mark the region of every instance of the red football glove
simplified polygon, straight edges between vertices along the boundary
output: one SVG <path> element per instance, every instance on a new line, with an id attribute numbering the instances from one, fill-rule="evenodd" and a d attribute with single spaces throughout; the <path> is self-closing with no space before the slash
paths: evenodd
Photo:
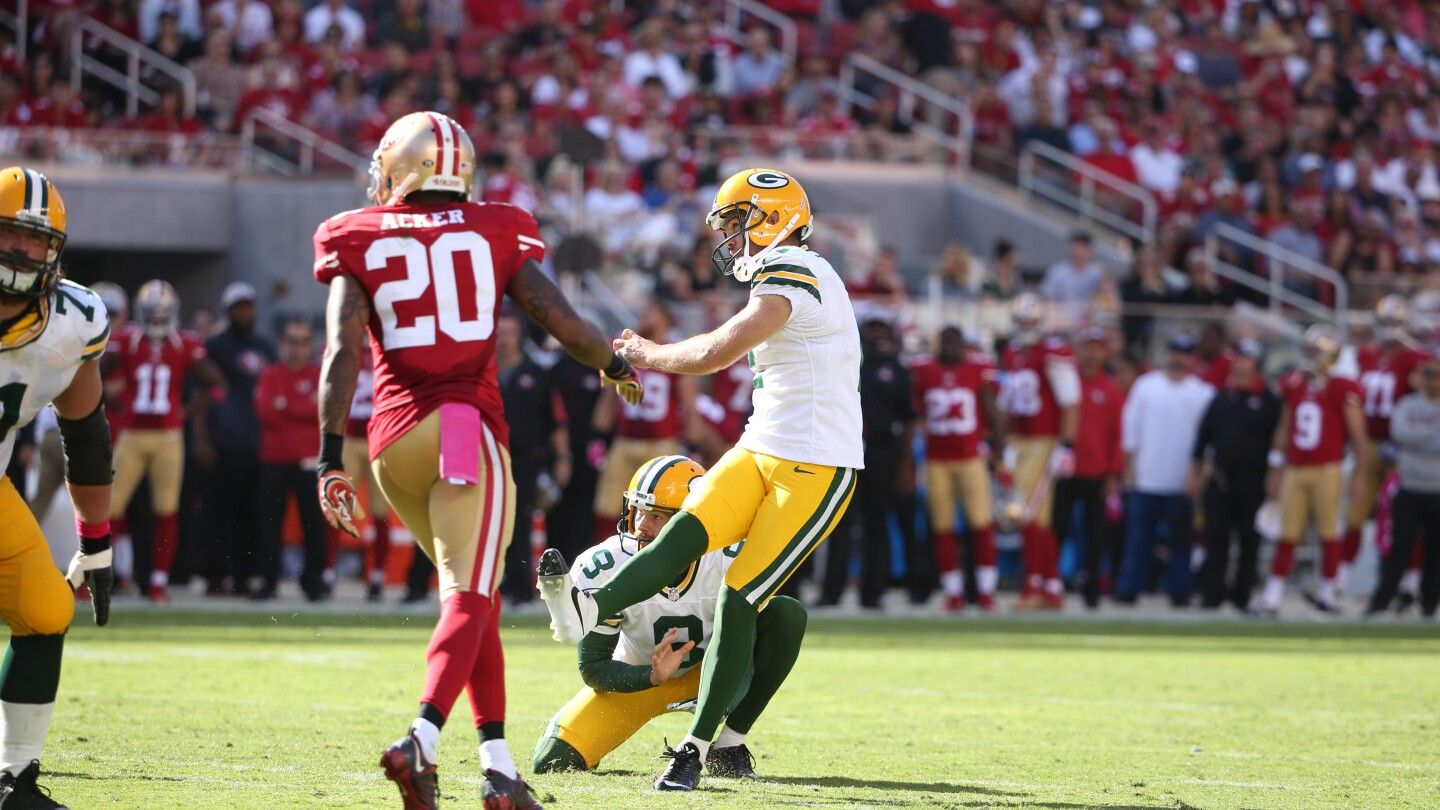
<path id="1" fill-rule="evenodd" d="M 362 519 L 366 516 L 360 503 L 351 477 L 341 469 L 334 469 L 320 474 L 318 481 L 318 492 L 321 510 L 330 526 L 344 531 L 356 537 L 360 536 L 355 522 Z"/>

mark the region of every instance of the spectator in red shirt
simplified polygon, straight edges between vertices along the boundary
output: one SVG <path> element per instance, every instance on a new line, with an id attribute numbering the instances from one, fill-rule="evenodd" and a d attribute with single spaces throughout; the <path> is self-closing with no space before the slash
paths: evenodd
<path id="1" fill-rule="evenodd" d="M 1086 606 L 1093 609 L 1098 606 L 1100 594 L 1100 561 L 1108 558 L 1116 529 L 1108 502 L 1119 497 L 1119 480 L 1125 467 L 1121 441 L 1121 415 L 1125 396 L 1119 385 L 1103 370 L 1110 354 L 1108 333 L 1103 327 L 1091 327 L 1083 334 L 1079 349 L 1079 368 L 1081 384 L 1080 416 L 1075 445 L 1075 471 L 1073 477 L 1057 480 L 1054 493 L 1055 525 L 1062 536 L 1072 528 L 1075 506 L 1082 506 L 1084 517 L 1080 536 L 1085 552 L 1080 587 Z"/>
<path id="2" fill-rule="evenodd" d="M 31 123 L 37 126 L 44 126 L 60 128 L 80 128 L 86 125 L 86 107 L 68 81 L 57 77 L 51 80 L 46 96 L 36 100 L 31 106 L 33 117 Z"/>
<path id="3" fill-rule="evenodd" d="M 312 327 L 306 321 L 294 320 L 284 326 L 279 362 L 266 367 L 257 378 L 254 400 L 261 431 L 260 462 L 260 531 L 257 569 L 264 581 L 254 599 L 274 598 L 280 572 L 281 533 L 290 496 L 295 495 L 304 536 L 305 564 L 299 585 L 310 602 L 323 601 L 330 593 L 325 579 L 326 547 L 325 522 L 314 494 L 315 479 L 314 436 L 318 426 L 318 398 L 319 366 L 313 361 L 314 339 Z"/>
<path id="4" fill-rule="evenodd" d="M 150 114 L 137 119 L 135 127 L 145 132 L 188 135 L 197 135 L 203 132 L 203 125 L 195 116 L 185 116 L 182 107 L 183 101 L 180 89 L 172 85 L 163 89 L 158 103 Z"/>
<path id="5" fill-rule="evenodd" d="M 307 108 L 303 97 L 292 81 L 293 75 L 277 56 L 271 55 L 258 64 L 259 84 L 241 96 L 235 117 L 235 125 L 238 130 L 255 109 L 264 109 L 291 121 L 299 121 Z"/>
<path id="6" fill-rule="evenodd" d="M 32 121 L 33 113 L 29 106 L 24 101 L 19 78 L 15 74 L 0 72 L 0 126 L 22 126 L 29 125 Z"/>

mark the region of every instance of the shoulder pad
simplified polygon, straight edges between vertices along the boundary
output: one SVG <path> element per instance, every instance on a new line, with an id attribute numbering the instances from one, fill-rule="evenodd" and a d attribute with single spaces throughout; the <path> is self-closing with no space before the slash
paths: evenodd
<path id="1" fill-rule="evenodd" d="M 61 280 L 54 294 L 51 329 L 57 330 L 58 336 L 68 347 L 72 346 L 83 360 L 95 359 L 103 354 L 110 336 L 110 324 L 107 311 L 101 298 L 88 288 L 68 280 Z"/>

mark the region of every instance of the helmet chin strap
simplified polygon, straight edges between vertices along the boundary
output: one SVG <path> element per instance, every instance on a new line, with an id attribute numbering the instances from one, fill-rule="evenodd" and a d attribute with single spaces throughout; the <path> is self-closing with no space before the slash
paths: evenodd
<path id="1" fill-rule="evenodd" d="M 747 234 L 745 241 L 745 254 L 735 260 L 732 274 L 739 282 L 749 282 L 763 264 L 764 259 L 784 241 L 792 232 L 799 219 L 799 214 L 795 213 L 779 231 L 772 241 L 753 256 L 749 253 L 752 244 Z"/>

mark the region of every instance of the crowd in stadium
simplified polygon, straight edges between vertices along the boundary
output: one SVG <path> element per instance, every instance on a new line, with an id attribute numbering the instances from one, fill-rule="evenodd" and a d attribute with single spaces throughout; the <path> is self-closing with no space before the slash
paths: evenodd
<path id="1" fill-rule="evenodd" d="M 251 111 L 261 107 L 368 155 L 388 122 L 407 109 L 431 108 L 454 116 L 499 167 L 485 197 L 519 202 L 564 225 L 619 213 L 630 217 L 634 231 L 610 236 L 611 255 L 636 252 L 650 270 L 689 251 L 688 231 L 666 223 L 689 204 L 686 192 L 713 182 L 717 164 L 743 140 L 747 150 L 848 158 L 900 159 L 931 155 L 907 135 L 920 119 L 949 126 L 937 110 L 901 104 L 894 87 L 862 76 L 854 90 L 878 99 L 871 110 L 842 105 L 839 68 L 849 54 L 864 54 L 966 103 L 973 167 L 1007 176 L 1027 142 L 1045 142 L 1155 195 L 1161 222 L 1155 263 L 1189 269 L 1188 248 L 1221 223 L 1267 237 L 1300 255 L 1332 266 L 1373 300 L 1386 288 L 1440 293 L 1440 183 L 1434 155 L 1440 140 L 1440 12 L 1426 2 L 1222 0 L 1050 4 L 1034 0 L 768 0 L 796 26 L 797 52 L 788 60 L 774 26 L 746 17 L 740 42 L 721 36 L 721 5 L 685 2 L 353 0 L 110 0 L 103 2 L 32 2 L 27 59 L 18 60 L 14 41 L 0 43 L 0 127 L 125 127 L 193 140 L 237 130 Z M 189 67 L 199 84 L 195 116 L 187 117 L 178 92 L 155 75 L 144 78 L 161 91 L 159 104 L 126 121 L 122 93 L 88 82 L 77 95 L 68 78 L 76 16 L 87 15 Z M 1222 257 L 1243 269 L 1283 274 L 1286 286 L 1322 300 L 1333 294 L 1323 282 L 1285 267 L 1260 266 L 1248 247 L 1226 243 Z M 123 70 L 123 54 L 102 40 L 82 39 L 87 55 Z M 1160 280 L 1137 285 L 1147 298 L 1167 294 Z M 151 149 L 136 159 L 165 161 L 176 153 Z M 578 211 L 572 192 L 578 174 L 587 192 Z M 1216 287 L 1201 268 L 1196 285 Z"/>

